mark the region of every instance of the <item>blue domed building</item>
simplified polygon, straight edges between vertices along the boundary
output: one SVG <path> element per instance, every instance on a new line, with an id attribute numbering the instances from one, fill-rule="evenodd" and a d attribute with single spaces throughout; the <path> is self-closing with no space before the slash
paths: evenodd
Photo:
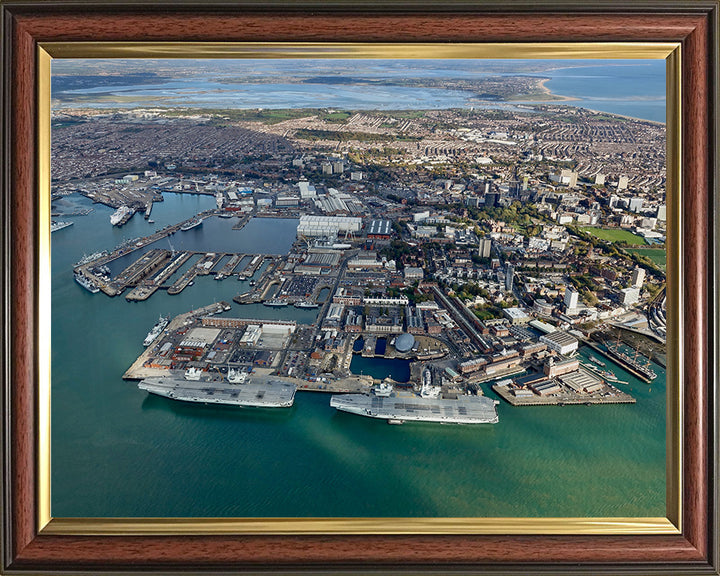
<path id="1" fill-rule="evenodd" d="M 410 351 L 413 347 L 415 343 L 415 339 L 413 335 L 408 333 L 402 333 L 396 338 L 394 346 L 397 351 L 401 353 L 405 353 Z"/>

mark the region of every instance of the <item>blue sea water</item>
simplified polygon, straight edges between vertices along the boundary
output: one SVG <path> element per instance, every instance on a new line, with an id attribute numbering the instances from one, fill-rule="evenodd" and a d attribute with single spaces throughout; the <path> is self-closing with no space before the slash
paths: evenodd
<path id="1" fill-rule="evenodd" d="M 587 63 L 579 67 L 561 67 L 542 75 L 551 78 L 545 85 L 554 94 L 571 97 L 579 99 L 566 104 L 622 115 L 665 123 L 666 100 L 665 62 L 651 60 L 631 63 Z"/>

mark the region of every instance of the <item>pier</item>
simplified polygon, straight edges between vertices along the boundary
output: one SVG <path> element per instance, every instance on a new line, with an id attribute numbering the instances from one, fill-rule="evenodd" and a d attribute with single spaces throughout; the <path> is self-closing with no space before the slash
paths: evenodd
<path id="1" fill-rule="evenodd" d="M 216 275 L 215 278 L 217 280 L 221 280 L 231 275 L 236 267 L 243 257 L 243 254 L 234 254 L 231 258 Z"/>
<path id="2" fill-rule="evenodd" d="M 183 290 L 193 281 L 197 274 L 198 270 L 195 265 L 188 270 L 173 284 L 168 288 L 167 293 L 170 295 L 174 295 L 179 294 Z"/>
<path id="3" fill-rule="evenodd" d="M 583 343 L 593 350 L 616 363 L 637 378 L 644 382 L 650 384 L 652 380 L 639 372 L 621 358 L 612 354 L 606 350 L 599 347 L 589 340 L 584 340 Z"/>
<path id="4" fill-rule="evenodd" d="M 506 401 L 513 406 L 553 406 L 576 405 L 619 404 L 631 404 L 636 403 L 636 399 L 629 395 L 618 390 L 611 396 L 599 396 L 592 394 L 584 394 L 565 392 L 550 396 L 542 396 L 534 395 L 530 397 L 515 397 L 507 386 L 501 386 L 496 384 L 491 387 L 496 393 Z"/>
<path id="5" fill-rule="evenodd" d="M 243 270 L 238 273 L 238 277 L 241 279 L 246 279 L 252 277 L 261 265 L 264 259 L 264 255 L 255 255 L 251 261 Z"/>
<path id="6" fill-rule="evenodd" d="M 492 388 L 498 396 L 513 406 L 563 406 L 583 404 L 587 405 L 602 404 L 635 404 L 636 400 L 628 394 L 618 391 L 616 395 L 612 396 L 595 396 L 588 394 L 581 394 L 565 393 L 552 396 L 536 396 L 522 397 L 514 396 L 507 386 L 499 386 L 495 383 Z"/>
<path id="7" fill-rule="evenodd" d="M 197 274 L 202 276 L 210 274 L 212 270 L 218 263 L 226 254 L 224 253 L 205 253 L 205 255 L 196 265 L 197 270 Z"/>
<path id="8" fill-rule="evenodd" d="M 112 296 L 120 294 L 129 286 L 136 286 L 147 276 L 165 264 L 169 259 L 171 255 L 170 251 L 162 249 L 152 249 L 135 262 L 130 265 L 109 284 L 106 289 L 101 286 L 101 289 L 107 294 Z"/>

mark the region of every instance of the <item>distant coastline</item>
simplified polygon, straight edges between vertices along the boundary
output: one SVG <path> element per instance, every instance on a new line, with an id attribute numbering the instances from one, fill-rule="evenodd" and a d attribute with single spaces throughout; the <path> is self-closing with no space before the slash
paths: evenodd
<path id="1" fill-rule="evenodd" d="M 577 101 L 581 100 L 575 97 L 554 94 L 546 85 L 546 83 L 553 79 L 550 78 L 539 79 L 537 87 L 541 95 L 533 94 L 521 94 L 508 97 L 505 101 L 515 103 L 519 102 L 528 103 L 549 103 L 547 102 L 557 103 L 573 101 Z"/>

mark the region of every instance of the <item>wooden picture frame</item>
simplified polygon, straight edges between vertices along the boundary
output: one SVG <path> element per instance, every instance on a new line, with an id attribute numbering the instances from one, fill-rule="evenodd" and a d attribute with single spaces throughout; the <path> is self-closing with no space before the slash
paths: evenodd
<path id="1" fill-rule="evenodd" d="M 718 1 L 661 1 L 636 3 L 629 7 L 615 1 L 588 6 L 569 2 L 524 4 L 452 2 L 446 5 L 415 4 L 354 6 L 350 3 L 218 2 L 201 4 L 177 2 L 140 3 L 113 1 L 102 3 L 28 0 L 2 2 L 2 203 L 3 377 L 3 477 L 2 570 L 12 574 L 71 571 L 243 572 L 341 572 L 604 573 L 718 574 L 717 442 L 717 260 L 716 204 L 718 165 Z M 48 529 L 41 520 L 48 512 L 38 462 L 44 436 L 37 423 L 47 406 L 40 383 L 48 362 L 48 351 L 38 344 L 38 333 L 49 320 L 40 305 L 44 279 L 37 276 L 44 254 L 37 248 L 42 221 L 37 190 L 44 175 L 37 151 L 49 146 L 38 110 L 38 75 L 44 43 L 133 42 L 267 42 L 450 43 L 477 42 L 560 43 L 595 42 L 680 43 L 681 51 L 680 145 L 682 269 L 681 332 L 676 336 L 683 360 L 680 365 L 683 395 L 678 402 L 683 429 L 679 531 L 657 534 L 529 534 L 520 529 L 488 534 L 465 534 L 461 529 L 438 534 L 366 533 L 231 534 L 221 530 L 209 536 L 179 526 L 171 535 L 150 527 L 144 535 L 109 528 L 96 534 Z"/>

